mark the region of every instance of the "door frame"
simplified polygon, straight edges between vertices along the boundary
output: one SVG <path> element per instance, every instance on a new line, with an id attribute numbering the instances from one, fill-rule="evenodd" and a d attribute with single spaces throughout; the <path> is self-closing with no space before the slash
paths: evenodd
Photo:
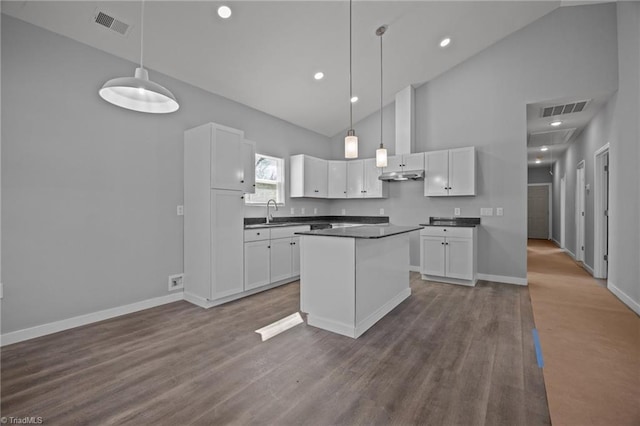
<path id="1" fill-rule="evenodd" d="M 605 156 L 609 154 L 610 143 L 607 143 L 594 153 L 594 169 L 595 173 L 594 186 L 594 270 L 593 274 L 595 278 L 607 278 L 607 261 L 604 260 L 604 256 L 607 252 L 608 231 L 604 224 L 607 218 L 604 211 L 606 206 L 608 191 L 608 187 L 603 168 Z"/>
<path id="2" fill-rule="evenodd" d="M 547 239 L 550 240 L 552 239 L 552 210 L 553 212 L 552 203 L 552 193 L 553 183 L 534 183 L 526 185 L 529 187 L 532 186 L 548 186 L 548 235 Z"/>
<path id="3" fill-rule="evenodd" d="M 560 183 L 560 246 L 563 250 L 566 249 L 566 174 L 562 176 Z"/>
<path id="4" fill-rule="evenodd" d="M 585 243 L 586 203 L 585 185 L 586 179 L 586 168 L 585 161 L 581 160 L 576 167 L 576 194 L 575 213 L 576 231 L 575 260 L 581 262 L 585 263 L 585 250 L 582 249 Z"/>

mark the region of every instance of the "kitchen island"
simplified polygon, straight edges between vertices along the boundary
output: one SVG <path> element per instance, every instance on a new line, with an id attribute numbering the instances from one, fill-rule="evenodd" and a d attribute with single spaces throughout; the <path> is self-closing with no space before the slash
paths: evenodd
<path id="1" fill-rule="evenodd" d="M 301 270 L 300 277 L 301 311 L 308 314 L 307 321 L 309 325 L 354 338 L 359 337 L 411 294 L 409 282 L 409 233 L 422 228 L 417 226 L 373 225 L 317 230 L 297 233 L 301 236 Z"/>

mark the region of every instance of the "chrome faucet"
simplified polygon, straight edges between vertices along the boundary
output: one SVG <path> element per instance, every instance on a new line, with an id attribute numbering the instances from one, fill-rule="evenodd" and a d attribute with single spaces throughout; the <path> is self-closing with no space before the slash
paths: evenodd
<path id="1" fill-rule="evenodd" d="M 273 199 L 269 199 L 267 202 L 266 206 L 267 208 L 267 213 L 266 222 L 267 224 L 271 222 L 273 219 L 273 217 L 269 209 L 270 204 L 272 201 L 275 208 L 275 211 L 278 211 L 278 207 L 276 201 Z"/>

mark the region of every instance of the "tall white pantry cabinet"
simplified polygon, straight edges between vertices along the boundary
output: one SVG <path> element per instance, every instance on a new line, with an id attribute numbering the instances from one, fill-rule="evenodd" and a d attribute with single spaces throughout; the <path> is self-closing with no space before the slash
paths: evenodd
<path id="1" fill-rule="evenodd" d="M 185 131 L 184 140 L 184 277 L 185 299 L 200 306 L 208 307 L 231 300 L 244 291 L 243 259 L 244 245 L 244 193 L 255 192 L 255 143 L 245 140 L 243 131 L 212 123 L 208 123 Z"/>

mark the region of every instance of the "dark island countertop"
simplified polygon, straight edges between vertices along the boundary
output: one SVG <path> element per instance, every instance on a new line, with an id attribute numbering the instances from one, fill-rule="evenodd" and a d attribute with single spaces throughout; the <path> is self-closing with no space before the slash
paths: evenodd
<path id="1" fill-rule="evenodd" d="M 399 226 L 390 224 L 388 225 L 368 225 L 345 227 L 340 228 L 322 229 L 312 231 L 296 232 L 296 234 L 301 235 L 339 237 L 369 239 L 377 239 L 406 233 L 422 229 L 422 226 Z"/>
<path id="2" fill-rule="evenodd" d="M 290 217 L 274 217 L 270 223 L 266 223 L 266 218 L 262 217 L 254 218 L 244 218 L 244 229 L 284 227 L 291 226 L 310 225 L 312 229 L 316 226 L 320 226 L 338 223 L 343 224 L 372 224 L 385 225 L 389 223 L 389 216 L 294 216 Z"/>
<path id="3" fill-rule="evenodd" d="M 480 225 L 480 218 L 474 218 L 458 217 L 452 218 L 434 217 L 430 217 L 429 223 L 421 224 L 419 225 L 425 227 L 431 226 L 450 227 L 467 227 L 472 228 Z"/>

